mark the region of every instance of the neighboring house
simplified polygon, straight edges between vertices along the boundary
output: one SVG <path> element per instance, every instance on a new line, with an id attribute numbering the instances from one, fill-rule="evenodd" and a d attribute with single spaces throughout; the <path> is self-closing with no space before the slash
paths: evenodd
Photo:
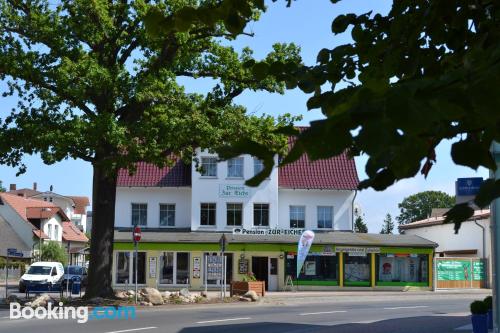
<path id="1" fill-rule="evenodd" d="M 37 183 L 33 183 L 33 189 L 24 188 L 22 189 L 16 189 L 16 184 L 11 184 L 9 193 L 28 198 L 40 200 L 47 202 L 52 203 L 61 208 L 72 223 L 85 233 L 87 230 L 87 217 L 86 210 L 90 203 L 88 197 L 82 196 L 65 196 L 49 191 L 43 192 L 37 191 Z"/>
<path id="2" fill-rule="evenodd" d="M 132 262 L 134 255 L 131 231 L 136 224 L 141 227 L 143 236 L 138 254 L 138 284 L 166 288 L 187 287 L 201 290 L 204 286 L 205 256 L 217 253 L 222 235 L 229 241 L 226 249 L 228 281 L 240 279 L 248 272 L 253 272 L 258 279 L 266 281 L 266 289 L 277 290 L 283 288 L 289 275 L 296 282 L 297 243 L 303 230 L 314 230 L 317 234 L 299 279 L 301 289 L 315 289 L 354 286 L 403 288 L 409 286 L 430 288 L 434 243 L 416 236 L 359 234 L 353 233 L 353 203 L 359 182 L 354 161 L 346 153 L 327 159 L 313 162 L 305 155 L 292 164 L 275 169 L 258 187 L 245 186 L 245 181 L 261 171 L 263 166 L 261 161 L 249 155 L 243 155 L 227 161 L 220 161 L 217 155 L 198 148 L 196 154 L 201 166 L 196 168 L 196 163 L 186 164 L 172 156 L 174 163 L 171 167 L 160 168 L 147 163 L 137 163 L 135 174 L 131 175 L 126 169 L 119 172 L 116 193 L 113 275 L 113 284 L 119 288 L 125 288 L 134 281 Z M 220 281 L 208 279 L 208 287 L 220 286 Z M 293 146 L 295 138 L 289 138 L 289 148 Z"/>
<path id="3" fill-rule="evenodd" d="M 447 210 L 434 210 L 430 218 L 403 225 L 399 227 L 401 232 L 407 235 L 416 235 L 440 244 L 436 249 L 436 256 L 440 258 L 454 257 L 469 258 L 479 258 L 487 260 L 487 272 L 491 272 L 491 239 L 490 216 L 490 209 L 484 210 L 477 210 L 471 218 L 461 224 L 460 231 L 456 234 L 454 230 L 454 224 L 445 224 L 443 215 Z M 491 280 L 491 274 L 487 274 L 489 282 Z"/>
<path id="4" fill-rule="evenodd" d="M 52 202 L 29 198 L 16 194 L 6 193 L 0 193 L 0 215 L 3 219 L 31 251 L 37 254 L 41 246 L 44 241 L 55 241 L 61 243 L 66 249 L 70 250 L 76 244 L 79 248 L 83 248 L 88 240 L 82 232 L 72 224 L 62 208 L 56 205 Z"/>

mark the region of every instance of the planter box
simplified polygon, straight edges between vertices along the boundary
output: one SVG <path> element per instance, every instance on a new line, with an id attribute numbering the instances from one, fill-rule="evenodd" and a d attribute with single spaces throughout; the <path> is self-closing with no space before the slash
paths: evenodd
<path id="1" fill-rule="evenodd" d="M 488 318 L 487 314 L 473 314 L 472 313 L 471 318 L 473 329 L 473 333 L 488 333 Z"/>
<path id="2" fill-rule="evenodd" d="M 244 295 L 246 292 L 251 291 L 255 291 L 257 295 L 262 297 L 265 296 L 265 281 L 252 281 L 248 282 L 240 281 L 233 281 L 231 284 L 230 292 L 231 296 L 236 295 Z"/>

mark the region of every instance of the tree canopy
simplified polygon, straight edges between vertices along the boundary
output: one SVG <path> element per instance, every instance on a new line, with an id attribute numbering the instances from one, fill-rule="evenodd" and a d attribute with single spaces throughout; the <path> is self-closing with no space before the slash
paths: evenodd
<path id="1" fill-rule="evenodd" d="M 45 163 L 50 164 L 68 158 L 83 159 L 93 165 L 93 224 L 87 297 L 111 295 L 111 269 L 117 170 L 124 167 L 134 171 L 135 162 L 144 161 L 165 167 L 174 155 L 191 162 L 196 147 L 217 150 L 242 137 L 258 142 L 276 153 L 286 150 L 286 138 L 274 129 L 289 126 L 294 119 L 286 115 L 277 119 L 267 116 L 259 117 L 246 115 L 244 107 L 233 104 L 233 99 L 247 89 L 283 93 L 285 83 L 272 77 L 257 79 L 248 63 L 255 63 L 250 49 L 246 48 L 239 53 L 230 46 L 230 42 L 240 34 L 248 34 L 244 30 L 247 23 L 257 19 L 265 8 L 262 0 L 243 1 L 227 0 L 103 1 L 76 0 L 52 2 L 45 0 L 22 1 L 0 0 L 0 78 L 8 85 L 2 96 L 15 96 L 19 103 L 10 113 L 4 109 L 0 115 L 0 163 L 20 167 L 19 173 L 25 171 L 22 155 L 39 153 Z M 292 44 L 275 44 L 270 53 L 258 63 L 280 63 L 300 67 L 299 48 Z M 206 95 L 188 93 L 178 81 L 179 77 L 213 79 L 213 89 Z"/>
<path id="2" fill-rule="evenodd" d="M 65 250 L 58 242 L 54 241 L 48 241 L 43 244 L 41 248 L 41 254 L 40 261 L 50 261 L 59 262 L 65 265 L 68 263 L 68 258 L 67 254 Z"/>
<path id="3" fill-rule="evenodd" d="M 391 215 L 389 214 L 387 214 L 383 222 L 383 224 L 380 234 L 392 234 L 395 226 Z"/>
<path id="4" fill-rule="evenodd" d="M 3 187 L 3 183 L 0 179 L 0 192 L 4 192 L 7 190 Z"/>
<path id="5" fill-rule="evenodd" d="M 386 15 L 370 12 L 359 15 L 351 13 L 334 17 L 331 28 L 333 34 L 350 34 L 353 42 L 333 47 L 326 46 L 318 53 L 316 65 L 299 67 L 291 71 L 280 64 L 257 63 L 253 68 L 257 77 L 274 77 L 286 80 L 288 89 L 298 87 L 305 93 L 312 94 L 307 103 L 308 109 L 320 109 L 327 119 L 313 121 L 309 130 L 298 133 L 299 139 L 288 156 L 281 163 L 291 163 L 306 152 L 312 160 L 332 157 L 348 150 L 352 156 L 368 155 L 365 170 L 368 178 L 361 182 L 360 189 L 371 187 L 380 192 L 401 179 L 413 177 L 420 172 L 427 177 L 437 159 L 435 147 L 444 140 L 453 140 L 450 154 L 456 164 L 476 169 L 481 166 L 494 171 L 497 167 L 490 150 L 493 141 L 500 141 L 500 112 L 495 111 L 500 103 L 500 95 L 497 90 L 500 81 L 500 4 L 495 1 L 458 0 L 453 2 L 400 0 L 393 2 L 391 10 Z M 457 232 L 461 222 L 473 215 L 474 206 L 484 207 L 500 195 L 500 180 L 486 180 L 474 202 L 457 205 L 447 213 L 447 222 L 454 222 Z M 259 151 L 266 157 L 266 146 L 246 141 L 233 151 L 232 156 L 246 150 Z M 262 172 L 271 173 L 271 167 Z"/>
<path id="6" fill-rule="evenodd" d="M 404 198 L 402 202 L 397 205 L 400 210 L 400 214 L 396 218 L 399 225 L 407 224 L 419 220 L 425 219 L 429 217 L 433 208 L 452 208 L 455 203 L 455 198 L 441 191 L 424 191 Z"/>
<path id="7" fill-rule="evenodd" d="M 355 219 L 354 226 L 355 232 L 358 233 L 368 233 L 368 228 L 366 224 L 361 216 L 357 216 Z"/>

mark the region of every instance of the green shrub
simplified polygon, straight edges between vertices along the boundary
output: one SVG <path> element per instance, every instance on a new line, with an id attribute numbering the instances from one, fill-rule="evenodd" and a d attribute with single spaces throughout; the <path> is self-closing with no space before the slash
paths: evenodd
<path id="1" fill-rule="evenodd" d="M 486 303 L 482 301 L 475 301 L 470 304 L 470 309 L 472 314 L 485 314 L 488 312 L 488 308 Z"/>
<path id="2" fill-rule="evenodd" d="M 492 300 L 492 296 L 487 296 L 483 301 L 486 305 L 489 310 L 493 308 Z"/>
<path id="3" fill-rule="evenodd" d="M 50 242 L 45 242 L 42 246 L 41 253 L 42 251 L 41 260 L 42 261 L 48 261 L 59 262 L 63 264 L 63 265 L 67 263 L 68 262 L 67 258 L 67 254 L 64 248 L 58 242 L 52 241 L 48 241 Z"/>

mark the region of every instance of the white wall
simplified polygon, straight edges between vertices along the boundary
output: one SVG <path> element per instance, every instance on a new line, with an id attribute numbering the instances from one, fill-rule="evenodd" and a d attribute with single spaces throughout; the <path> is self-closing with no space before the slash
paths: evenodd
<path id="1" fill-rule="evenodd" d="M 473 257 L 489 258 L 491 253 L 490 222 L 488 219 L 478 221 L 485 229 L 486 238 L 485 243 L 485 252 L 483 255 L 482 234 L 482 229 L 472 221 L 463 222 L 458 234 L 454 233 L 454 224 L 447 224 L 435 225 L 421 228 L 409 229 L 405 230 L 405 234 L 410 235 L 416 235 L 432 241 L 440 245 L 436 248 L 436 252 L 459 250 L 467 250 L 476 249 L 478 254 Z"/>
<path id="2" fill-rule="evenodd" d="M 317 229 L 317 206 L 333 206 L 334 219 L 333 221 L 333 230 L 352 230 L 352 203 L 354 192 L 350 191 L 320 190 L 305 190 L 279 189 L 279 228 L 290 228 L 290 205 L 305 206 L 305 229 L 332 230 L 332 229 Z"/>
<path id="3" fill-rule="evenodd" d="M 29 223 L 22 219 L 17 212 L 6 203 L 2 204 L 4 205 L 0 205 L 0 214 L 7 222 L 28 247 L 32 248 L 34 243 L 33 239 L 34 235 L 33 232 L 33 228 Z"/>
<path id="4" fill-rule="evenodd" d="M 60 217 L 57 213 L 55 216 L 49 219 L 43 219 L 41 223 L 43 232 L 47 235 L 49 235 L 49 226 L 51 226 L 52 230 L 52 232 L 50 236 L 50 240 L 55 241 L 62 242 L 62 237 L 63 229 L 61 219 Z M 55 226 L 57 226 L 58 230 L 57 234 L 57 238 L 56 239 L 55 230 Z"/>
<path id="5" fill-rule="evenodd" d="M 269 228 L 277 227 L 278 221 L 278 177 L 277 168 L 274 168 L 269 178 L 263 182 L 257 187 L 251 187 L 245 186 L 245 190 L 249 192 L 248 196 L 240 197 L 221 197 L 219 193 L 220 186 L 229 185 L 240 185 L 244 186 L 245 180 L 254 176 L 254 159 L 249 155 L 244 155 L 244 175 L 243 179 L 227 178 L 227 162 L 223 161 L 219 162 L 217 168 L 217 177 L 206 178 L 201 175 L 196 169 L 195 163 L 192 164 L 192 196 L 191 219 L 191 230 L 232 230 L 233 226 L 227 227 L 226 218 L 226 203 L 243 203 L 243 228 L 249 228 L 253 227 L 253 203 L 265 203 L 269 204 Z M 201 203 L 216 203 L 216 227 L 200 226 L 200 207 Z M 202 157 L 217 156 L 206 151 L 198 151 L 197 156 L 201 162 Z M 275 162 L 277 165 L 277 157 Z"/>
<path id="6" fill-rule="evenodd" d="M 152 187 L 147 188 L 141 187 L 117 187 L 116 193 L 115 222 L 115 227 L 132 227 L 132 221 L 131 215 L 132 211 L 132 203 L 147 203 L 147 226 L 143 227 L 155 228 L 159 228 L 159 204 L 175 204 L 176 208 L 175 215 L 175 228 L 189 228 L 191 219 L 191 188 L 178 188 L 164 187 L 160 188 Z"/>

